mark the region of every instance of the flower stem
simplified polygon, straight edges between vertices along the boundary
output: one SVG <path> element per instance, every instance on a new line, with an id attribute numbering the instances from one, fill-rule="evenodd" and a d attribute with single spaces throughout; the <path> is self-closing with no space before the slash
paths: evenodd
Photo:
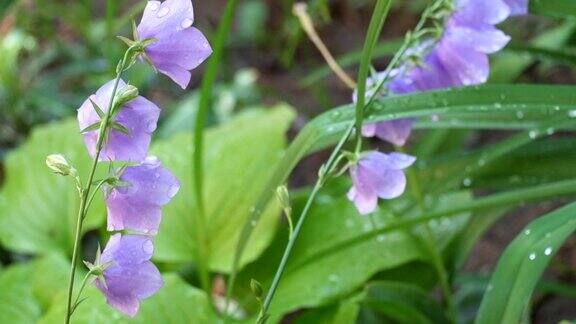
<path id="1" fill-rule="evenodd" d="M 267 319 L 267 313 L 280 281 L 285 269 L 288 260 L 304 223 L 308 215 L 310 209 L 318 193 L 325 183 L 330 172 L 336 164 L 336 163 L 344 145 L 354 130 L 354 124 L 351 124 L 342 138 L 332 152 L 327 162 L 322 166 L 321 170 L 325 170 L 324 172 L 320 172 L 316 183 L 312 191 L 300 216 L 286 247 L 280 263 L 275 274 L 273 281 L 263 303 L 257 319 L 257 324 L 264 324 Z"/>
<path id="2" fill-rule="evenodd" d="M 72 308 L 72 298 L 74 287 L 75 274 L 78 261 L 79 247 L 82 232 L 83 222 L 87 214 L 89 202 L 91 202 L 90 194 L 101 152 L 103 148 L 105 134 L 107 133 L 110 119 L 114 112 L 114 101 L 122 73 L 126 68 L 134 47 L 130 47 L 125 53 L 118 67 L 114 84 L 108 108 L 100 127 L 98 139 L 96 146 L 96 151 L 90 172 L 85 187 L 81 189 L 80 201 L 80 205 L 76 222 L 76 228 L 71 265 L 68 289 L 67 307 L 65 323 L 69 324 L 72 315 L 75 308 Z"/>

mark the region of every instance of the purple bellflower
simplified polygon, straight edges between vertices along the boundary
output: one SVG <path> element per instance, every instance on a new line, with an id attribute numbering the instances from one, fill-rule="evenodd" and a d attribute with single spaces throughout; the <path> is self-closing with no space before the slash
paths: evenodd
<path id="1" fill-rule="evenodd" d="M 191 78 L 190 71 L 198 66 L 211 55 L 212 50 L 206 38 L 199 30 L 192 26 L 194 19 L 194 11 L 190 0 L 167 0 L 162 3 L 158 1 L 148 1 L 140 23 L 137 30 L 139 40 L 154 39 L 153 43 L 145 47 L 145 58 L 159 71 L 169 77 L 184 89 L 188 86 Z"/>
<path id="2" fill-rule="evenodd" d="M 161 219 L 161 207 L 169 202 L 179 191 L 180 185 L 178 181 L 171 172 L 164 168 L 156 157 L 151 156 L 147 158 L 139 165 L 126 167 L 121 173 L 119 179 L 120 185 L 109 190 L 106 196 L 106 202 L 108 214 L 108 230 L 112 231 L 127 230 L 156 235 Z"/>
<path id="3" fill-rule="evenodd" d="M 141 300 L 149 297 L 158 291 L 163 285 L 163 280 L 156 266 L 150 261 L 154 249 L 152 239 L 144 235 L 127 235 L 115 234 L 110 239 L 96 265 L 101 267 L 105 270 L 96 278 L 95 284 L 97 288 L 103 292 L 109 305 L 132 318 L 137 314 Z"/>
<path id="4" fill-rule="evenodd" d="M 445 19 L 445 29 L 440 39 L 435 42 L 427 39 L 407 52 L 423 58 L 421 62 L 409 62 L 395 71 L 388 85 L 388 90 L 394 94 L 402 94 L 446 88 L 474 85 L 485 83 L 489 75 L 489 63 L 487 54 L 492 54 L 502 49 L 511 38 L 494 26 L 502 22 L 512 14 L 521 14 L 527 12 L 527 0 L 456 0 L 455 11 Z M 371 137 L 375 136 L 398 146 L 402 146 L 410 135 L 412 127 L 412 120 L 406 120 L 388 121 L 366 126 L 363 132 L 364 136 Z M 374 79 L 368 81 L 369 86 L 374 86 L 383 76 L 378 74 Z"/>
<path id="5" fill-rule="evenodd" d="M 156 105 L 143 97 L 138 96 L 121 107 L 117 107 L 111 119 L 113 125 L 110 129 L 99 158 L 102 162 L 103 160 L 139 162 L 146 158 L 151 140 L 151 135 L 157 126 L 160 110 Z M 86 100 L 78 110 L 78 118 L 80 129 L 85 130 L 83 135 L 85 143 L 91 156 L 95 157 L 99 131 L 98 127 L 90 128 L 102 121 L 102 114 L 107 112 L 113 88 L 114 81 L 110 81 L 103 86 L 93 95 Z M 127 86 L 125 82 L 121 80 L 118 87 L 120 93 Z M 99 108 L 94 107 L 95 103 Z"/>
<path id="6" fill-rule="evenodd" d="M 361 215 L 365 215 L 373 212 L 377 206 L 378 198 L 387 199 L 393 199 L 399 197 L 404 192 L 406 185 L 406 177 L 403 170 L 412 165 L 416 159 L 409 155 L 398 153 L 394 153 L 386 154 L 375 151 L 365 153 L 356 164 L 350 167 L 350 174 L 353 182 L 353 186 L 348 193 L 348 198 L 353 201 Z"/>

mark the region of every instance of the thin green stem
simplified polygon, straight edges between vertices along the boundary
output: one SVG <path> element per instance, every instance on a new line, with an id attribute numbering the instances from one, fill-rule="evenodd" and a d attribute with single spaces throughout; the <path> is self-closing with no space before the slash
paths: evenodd
<path id="1" fill-rule="evenodd" d="M 322 167 L 320 172 L 316 183 L 310 195 L 300 216 L 292 234 L 289 239 L 281 260 L 274 277 L 270 288 L 268 291 L 258 316 L 257 323 L 264 324 L 267 319 L 267 313 L 286 267 L 287 263 L 300 232 L 315 199 L 320 190 L 324 185 L 330 172 L 336 164 L 336 162 L 345 144 L 351 135 L 354 129 L 354 124 L 351 124 L 337 145 L 332 152 L 328 160 Z"/>
<path id="2" fill-rule="evenodd" d="M 99 130 L 98 140 L 96 146 L 96 152 L 88 178 L 88 180 L 85 184 L 86 187 L 81 190 L 81 196 L 80 205 L 77 218 L 76 228 L 69 281 L 67 303 L 67 309 L 65 323 L 69 324 L 74 309 L 72 309 L 72 296 L 74 288 L 74 281 L 76 269 L 78 261 L 79 248 L 82 231 L 83 221 L 87 214 L 87 205 L 98 163 L 101 152 L 103 148 L 105 135 L 108 130 L 109 124 L 111 117 L 114 113 L 114 102 L 121 76 L 127 65 L 129 59 L 135 47 L 130 47 L 125 53 L 118 67 L 115 80 L 106 114 Z"/>
<path id="3" fill-rule="evenodd" d="M 359 154 L 362 144 L 362 131 L 361 131 L 364 119 L 364 114 L 366 97 L 366 83 L 371 66 L 371 62 L 374 50 L 378 41 L 379 36 L 388 13 L 391 1 L 389 0 L 379 0 L 376 4 L 370 23 L 368 30 L 367 35 L 362 54 L 357 84 L 356 118 L 355 120 L 356 140 L 355 152 Z"/>
<path id="4" fill-rule="evenodd" d="M 83 280 L 80 288 L 78 292 L 72 307 L 72 311 L 75 310 L 79 303 L 80 298 L 83 291 L 89 279 L 92 275 L 89 271 L 85 276 Z"/>
<path id="5" fill-rule="evenodd" d="M 200 93 L 200 99 L 196 116 L 194 128 L 194 141 L 192 161 L 193 161 L 193 175 L 194 189 L 198 227 L 196 232 L 198 243 L 198 256 L 197 260 L 201 285 L 204 290 L 210 292 L 209 261 L 209 243 L 206 235 L 207 225 L 204 202 L 203 160 L 204 132 L 205 125 L 211 102 L 212 92 L 222 58 L 227 39 L 230 32 L 236 6 L 238 1 L 236 0 L 229 0 L 227 4 L 219 26 L 216 35 L 213 54 L 208 63 L 205 75 L 202 82 Z"/>

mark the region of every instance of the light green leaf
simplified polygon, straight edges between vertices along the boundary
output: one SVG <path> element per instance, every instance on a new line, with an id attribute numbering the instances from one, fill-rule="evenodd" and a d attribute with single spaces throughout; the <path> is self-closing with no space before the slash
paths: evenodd
<path id="1" fill-rule="evenodd" d="M 105 298 L 100 291 L 93 286 L 87 288 L 83 296 L 88 297 L 77 309 L 72 318 L 74 323 L 92 323 L 96 324 L 105 323 L 209 323 L 215 323 L 216 317 L 204 292 L 186 284 L 182 279 L 172 274 L 164 275 L 165 284 L 158 293 L 150 298 L 142 301 L 139 312 L 135 318 L 131 319 L 112 308 L 106 303 Z M 61 294 L 54 302 L 53 306 L 47 314 L 41 319 L 40 324 L 58 324 L 62 322 L 65 314 L 65 295 Z"/>
<path id="2" fill-rule="evenodd" d="M 528 225 L 507 248 L 501 257 L 491 279 L 481 305 L 476 322 L 480 324 L 489 323 L 519 323 L 525 310 L 528 306 L 533 292 L 541 276 L 553 257 L 565 241 L 576 229 L 576 202 L 539 218 Z"/>
<path id="3" fill-rule="evenodd" d="M 40 306 L 34 298 L 32 291 L 32 287 L 30 279 L 34 269 L 27 264 L 17 265 L 6 268 L 0 275 L 0 323 L 14 323 L 16 324 L 35 323 L 40 316 L 41 311 Z"/>
<path id="4" fill-rule="evenodd" d="M 576 17 L 576 3 L 572 1 L 566 0 L 531 0 L 530 3 L 530 12 L 536 14 L 544 15 L 548 15 L 554 17 Z"/>
<path id="5" fill-rule="evenodd" d="M 27 141 L 8 155 L 6 161 L 6 180 L 0 192 L 0 242 L 9 249 L 23 253 L 38 253 L 55 252 L 69 253 L 72 249 L 79 198 L 72 178 L 53 175 L 45 166 L 45 157 L 50 154 L 62 153 L 78 171 L 81 177 L 87 176 L 91 159 L 84 145 L 75 120 L 66 121 L 38 127 Z M 102 196 L 98 195 L 84 224 L 84 231 L 96 228 L 103 221 L 104 209 Z"/>
<path id="6" fill-rule="evenodd" d="M 179 135 L 156 144 L 152 150 L 181 181 L 181 190 L 172 202 L 164 208 L 164 216 L 156 243 L 156 260 L 172 262 L 188 262 L 195 259 L 197 243 L 195 235 L 196 231 L 203 230 L 209 241 L 210 265 L 211 270 L 226 272 L 230 270 L 236 242 L 241 228 L 272 170 L 281 157 L 285 142 L 285 133 L 293 118 L 294 114 L 292 110 L 284 105 L 270 110 L 247 111 L 223 126 L 207 131 L 206 138 L 205 167 L 205 195 L 208 228 L 202 229 L 196 228 L 191 176 L 192 140 L 189 135 Z M 263 220 L 255 229 L 255 233 L 250 244 L 250 251 L 244 256 L 243 263 L 253 260 L 267 247 L 273 237 L 279 216 L 279 209 L 276 202 L 265 207 Z"/>
<path id="7" fill-rule="evenodd" d="M 359 287 L 369 278 L 380 271 L 396 267 L 422 257 L 420 246 L 410 233 L 403 231 L 396 231 L 364 240 L 354 240 L 373 229 L 373 223 L 369 218 L 360 216 L 344 194 L 339 198 L 323 194 L 318 197 L 318 202 L 313 208 L 301 233 L 269 311 L 273 319 L 279 319 L 283 314 L 297 309 L 315 307 L 329 304 L 351 293 Z M 268 289 L 279 255 L 286 243 L 284 235 L 279 235 L 272 248 L 257 262 L 248 266 L 238 279 L 239 285 L 244 285 L 250 275 L 263 283 L 264 289 Z M 376 223 L 380 226 L 391 220 L 390 216 L 383 215 Z M 343 241 L 350 244 L 343 245 Z"/>

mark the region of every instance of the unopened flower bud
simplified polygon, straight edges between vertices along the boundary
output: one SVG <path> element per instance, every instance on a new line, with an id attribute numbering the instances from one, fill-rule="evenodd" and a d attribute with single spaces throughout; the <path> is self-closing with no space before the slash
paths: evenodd
<path id="1" fill-rule="evenodd" d="M 277 188 L 276 193 L 278 199 L 281 205 L 281 206 L 284 210 L 289 209 L 291 209 L 290 199 L 288 190 L 286 186 L 282 185 Z"/>
<path id="2" fill-rule="evenodd" d="M 57 174 L 65 176 L 71 175 L 74 176 L 76 175 L 76 168 L 72 167 L 63 155 L 59 154 L 51 154 L 46 157 L 46 164 L 51 171 Z"/>
<path id="3" fill-rule="evenodd" d="M 257 280 L 253 279 L 251 279 L 250 282 L 250 287 L 253 293 L 258 300 L 259 300 L 262 298 L 263 294 L 263 290 L 261 285 Z"/>
<path id="4" fill-rule="evenodd" d="M 138 97 L 139 93 L 137 88 L 135 86 L 127 84 L 126 86 L 119 90 L 116 96 L 115 106 L 117 107 L 121 107 L 127 103 Z"/>

